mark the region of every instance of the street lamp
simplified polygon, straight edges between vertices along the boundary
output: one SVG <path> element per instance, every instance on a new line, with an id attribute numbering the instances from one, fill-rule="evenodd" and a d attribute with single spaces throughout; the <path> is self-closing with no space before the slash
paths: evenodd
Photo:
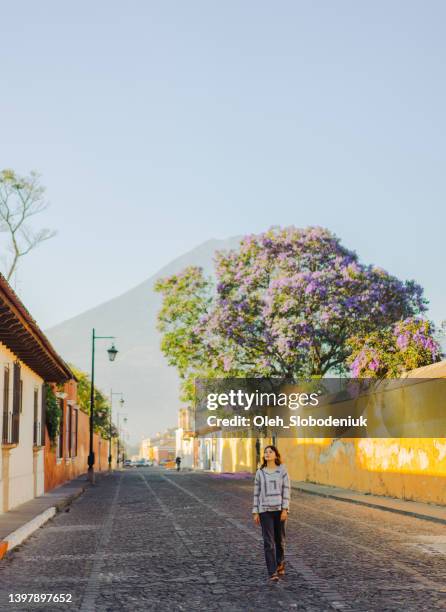
<path id="1" fill-rule="evenodd" d="M 113 392 L 111 388 L 110 395 L 110 405 L 109 428 L 109 457 L 108 455 L 109 470 L 111 470 L 112 464 L 112 427 L 113 405 L 113 396 L 117 395 L 121 396 L 120 403 L 121 409 L 124 404 L 123 393 L 121 392 Z M 118 468 L 119 466 L 119 454 L 117 458 Z"/>
<path id="2" fill-rule="evenodd" d="M 109 356 L 109 360 L 113 362 L 118 352 L 118 351 L 115 347 L 114 343 L 112 343 L 112 345 L 107 351 Z"/>
<path id="3" fill-rule="evenodd" d="M 88 480 L 94 485 L 94 468 L 95 458 L 93 442 L 94 426 L 94 402 L 95 398 L 94 377 L 95 355 L 95 341 L 98 339 L 114 339 L 114 336 L 96 336 L 94 328 L 92 331 L 92 356 L 91 379 L 90 408 L 90 419 L 89 444 L 88 467 Z M 118 352 L 113 343 L 112 346 L 108 350 L 109 360 L 114 361 Z"/>

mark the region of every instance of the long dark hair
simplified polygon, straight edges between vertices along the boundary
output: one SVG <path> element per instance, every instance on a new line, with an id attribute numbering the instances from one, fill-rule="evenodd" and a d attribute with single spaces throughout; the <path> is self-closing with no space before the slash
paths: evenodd
<path id="1" fill-rule="evenodd" d="M 264 453 L 267 448 L 269 448 L 274 451 L 276 455 L 275 460 L 275 464 L 280 466 L 282 462 L 280 454 L 276 446 L 274 445 L 268 445 L 264 447 L 263 453 Z M 267 463 L 263 454 L 263 460 L 262 464 L 259 469 L 264 469 L 267 465 Z"/>

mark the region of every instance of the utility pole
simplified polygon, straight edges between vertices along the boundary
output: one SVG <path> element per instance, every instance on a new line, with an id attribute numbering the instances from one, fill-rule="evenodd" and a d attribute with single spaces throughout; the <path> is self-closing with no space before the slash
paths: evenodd
<path id="1" fill-rule="evenodd" d="M 109 430 L 109 454 L 108 458 L 109 470 L 113 469 L 112 468 L 112 427 L 113 405 L 113 395 L 117 395 L 121 396 L 120 403 L 121 409 L 124 404 L 123 393 L 121 392 L 114 392 L 111 388 L 110 393 L 110 407 Z M 119 429 L 118 432 L 118 444 L 117 463 L 119 468 Z M 119 419 L 119 412 L 118 417 Z"/>
<path id="2" fill-rule="evenodd" d="M 123 416 L 123 420 L 125 424 L 127 421 L 127 415 L 123 413 L 118 412 L 117 416 L 118 436 L 117 457 L 118 468 L 119 468 L 119 464 L 121 460 L 120 453 L 120 438 L 121 434 L 120 421 L 120 417 Z"/>
<path id="3" fill-rule="evenodd" d="M 94 327 L 92 331 L 91 372 L 90 410 L 89 427 L 90 425 L 89 437 L 88 473 L 88 480 L 94 485 L 94 468 L 95 458 L 93 441 L 94 429 L 94 410 L 95 390 L 94 385 L 95 363 L 95 341 L 98 339 L 114 339 L 114 336 L 97 336 L 95 333 Z M 107 350 L 110 361 L 114 361 L 118 352 L 113 343 L 112 346 Z"/>

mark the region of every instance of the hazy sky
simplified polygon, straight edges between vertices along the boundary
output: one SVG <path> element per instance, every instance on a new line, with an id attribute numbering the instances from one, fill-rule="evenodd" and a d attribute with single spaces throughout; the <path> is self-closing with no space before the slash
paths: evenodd
<path id="1" fill-rule="evenodd" d="M 192 1 L 25 1 L 17 0 L 1 6 L 1 132 L 0 167 L 11 167 L 24 174 L 33 169 L 40 171 L 52 207 L 36 221 L 58 230 L 59 234 L 23 262 L 17 278 L 17 290 L 41 326 L 48 327 L 118 294 L 147 278 L 165 263 L 207 239 L 262 231 L 273 225 L 326 225 L 366 262 L 375 263 L 402 278 L 415 278 L 424 286 L 436 321 L 446 317 L 444 246 L 446 225 L 445 184 L 446 3 L 442 2 L 382 1 Z"/>

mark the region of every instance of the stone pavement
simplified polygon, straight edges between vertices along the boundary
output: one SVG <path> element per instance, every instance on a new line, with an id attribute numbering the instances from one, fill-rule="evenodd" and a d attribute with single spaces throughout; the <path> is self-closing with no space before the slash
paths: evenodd
<path id="1" fill-rule="evenodd" d="M 244 610 L 373 611 L 446 610 L 446 526 L 293 490 L 291 512 L 287 526 L 287 576 L 277 585 L 267 585 L 260 532 L 251 519 L 252 480 L 217 479 L 203 473 L 166 471 L 155 468 L 138 468 L 111 475 L 73 502 L 68 513 L 62 512 L 40 529 L 25 543 L 8 554 L 0 564 L 0 609 L 5 610 L 158 611 Z M 7 603 L 12 594 L 69 594 L 71 603 Z"/>

